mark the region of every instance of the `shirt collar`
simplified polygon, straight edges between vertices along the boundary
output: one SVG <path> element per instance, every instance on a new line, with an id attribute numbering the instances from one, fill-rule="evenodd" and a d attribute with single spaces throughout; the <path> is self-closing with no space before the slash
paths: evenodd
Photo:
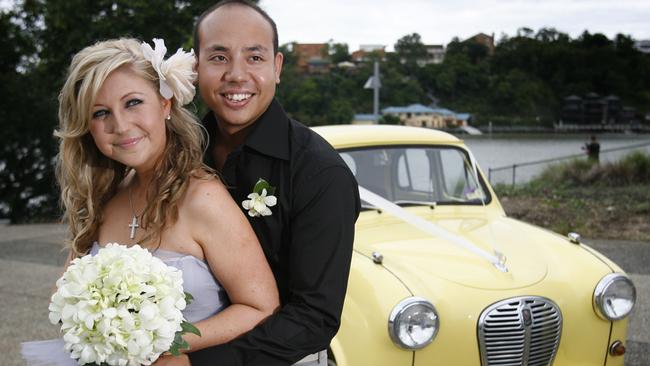
<path id="1" fill-rule="evenodd" d="M 267 109 L 258 119 L 254 124 L 245 140 L 243 145 L 265 155 L 280 159 L 289 160 L 290 156 L 289 139 L 289 119 L 279 102 L 274 98 Z M 204 125 L 211 136 L 215 136 L 219 134 L 219 130 L 216 126 L 216 118 L 211 111 L 205 117 L 203 121 Z M 212 145 L 216 138 L 209 143 Z"/>

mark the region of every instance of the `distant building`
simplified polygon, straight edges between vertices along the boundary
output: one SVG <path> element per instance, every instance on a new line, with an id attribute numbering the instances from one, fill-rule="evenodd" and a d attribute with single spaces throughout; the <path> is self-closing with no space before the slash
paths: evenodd
<path id="1" fill-rule="evenodd" d="M 627 107 L 623 107 L 621 99 L 617 96 L 613 95 L 609 95 L 602 100 L 604 110 L 602 116 L 601 123 L 609 124 L 613 124 L 628 119 L 624 112 Z"/>
<path id="2" fill-rule="evenodd" d="M 587 94 L 583 99 L 583 120 L 585 124 L 591 124 L 589 125 L 605 123 L 604 108 L 604 100 L 597 94 L 592 92 Z"/>
<path id="3" fill-rule="evenodd" d="M 316 58 L 308 61 L 307 72 L 307 73 L 312 74 L 321 74 L 328 73 L 330 72 L 331 64 L 329 60 Z"/>
<path id="4" fill-rule="evenodd" d="M 342 61 L 337 64 L 337 67 L 347 69 L 352 69 L 356 67 L 356 64 L 352 63 L 354 62 L 346 61 Z"/>
<path id="5" fill-rule="evenodd" d="M 479 33 L 465 40 L 465 42 L 472 41 L 480 44 L 486 47 L 488 51 L 488 55 L 492 56 L 494 53 L 495 48 L 494 39 L 494 33 L 491 34 L 493 35 L 488 35 L 484 33 Z"/>
<path id="6" fill-rule="evenodd" d="M 468 126 L 471 119 L 471 114 L 467 113 L 456 113 L 455 115 L 456 117 L 457 122 L 458 121 L 460 125 Z"/>
<path id="7" fill-rule="evenodd" d="M 581 97 L 575 95 L 571 95 L 563 99 L 564 101 L 561 113 L 562 117 L 561 118 L 564 123 L 579 124 L 583 124 L 583 101 Z"/>
<path id="8" fill-rule="evenodd" d="M 325 73 L 329 72 L 331 64 L 327 51 L 328 49 L 328 45 L 324 43 L 307 44 L 303 43 L 293 43 L 293 51 L 297 58 L 297 68 L 303 73 L 308 73 L 312 74 L 319 73 Z"/>
<path id="9" fill-rule="evenodd" d="M 416 62 L 418 66 L 422 67 L 428 64 L 441 64 L 444 60 L 445 55 L 446 51 L 444 45 L 424 45 L 425 49 L 426 49 L 426 53 L 425 57 L 417 59 Z M 402 64 L 406 62 L 406 59 L 402 58 L 400 61 Z"/>
<path id="10" fill-rule="evenodd" d="M 640 41 L 635 41 L 635 43 L 634 47 L 641 52 L 646 53 L 650 53 L 650 40 L 638 40 Z"/>
<path id="11" fill-rule="evenodd" d="M 637 111 L 634 107 L 624 106 L 623 106 L 621 110 L 621 113 L 619 117 L 619 120 L 624 122 L 627 123 L 638 123 L 640 119 L 641 118 L 637 118 Z"/>
<path id="12" fill-rule="evenodd" d="M 624 106 L 620 98 L 615 95 L 611 95 L 604 97 L 592 92 L 583 97 L 572 95 L 564 98 L 561 113 L 561 119 L 563 123 L 583 125 L 595 125 L 618 124 L 632 123 L 637 121 L 636 110 L 632 107 Z"/>
<path id="13" fill-rule="evenodd" d="M 418 104 L 413 104 L 408 106 L 396 106 L 388 107 L 382 110 L 382 114 L 395 116 L 399 118 L 401 123 L 405 125 L 410 126 L 433 128 L 453 128 L 467 125 L 469 119 L 469 115 L 465 113 L 458 114 L 450 110 L 443 108 L 433 108 Z"/>
<path id="14" fill-rule="evenodd" d="M 381 45 L 361 45 L 359 50 L 355 51 L 351 54 L 351 60 L 356 63 L 368 61 L 370 55 L 375 54 L 379 55 L 380 59 L 385 59 L 385 53 L 386 55 L 385 47 L 387 46 Z"/>
<path id="15" fill-rule="evenodd" d="M 425 45 L 426 51 L 427 49 L 428 59 L 424 62 L 426 63 L 441 64 L 444 60 L 445 55 L 446 51 L 444 46 L 442 45 Z"/>

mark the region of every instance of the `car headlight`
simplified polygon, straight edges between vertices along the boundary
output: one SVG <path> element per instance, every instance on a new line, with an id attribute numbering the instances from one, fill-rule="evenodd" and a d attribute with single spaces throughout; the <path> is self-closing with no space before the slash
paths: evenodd
<path id="1" fill-rule="evenodd" d="M 594 292 L 594 296 L 593 300 L 596 313 L 603 318 L 610 321 L 619 320 L 629 315 L 634 306 L 636 299 L 636 290 L 634 285 L 628 277 L 620 273 L 611 273 L 602 278 L 597 285 Z"/>
<path id="2" fill-rule="evenodd" d="M 409 297 L 396 305 L 391 312 L 388 323 L 388 328 L 391 339 L 397 345 L 402 348 L 411 350 L 420 349 L 431 343 L 438 331 L 439 327 L 439 320 L 437 312 L 433 304 L 425 299 L 417 297 Z"/>

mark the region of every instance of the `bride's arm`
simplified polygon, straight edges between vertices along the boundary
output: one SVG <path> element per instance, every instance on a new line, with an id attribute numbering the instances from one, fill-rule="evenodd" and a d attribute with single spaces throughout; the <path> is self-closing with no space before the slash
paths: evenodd
<path id="1" fill-rule="evenodd" d="M 227 292 L 231 305 L 215 315 L 195 324 L 201 332 L 201 337 L 190 334 L 184 336 L 192 350 L 196 350 L 230 341 L 251 329 L 279 308 L 279 299 L 275 280 L 255 234 L 241 209 L 237 205 L 221 182 L 214 180 L 205 181 L 198 179 L 188 192 L 188 208 L 191 220 L 192 235 L 202 248 L 206 259 L 216 278 Z"/>

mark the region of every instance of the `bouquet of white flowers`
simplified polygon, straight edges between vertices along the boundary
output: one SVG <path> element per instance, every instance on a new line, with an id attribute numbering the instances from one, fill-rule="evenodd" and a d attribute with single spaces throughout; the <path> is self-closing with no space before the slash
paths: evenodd
<path id="1" fill-rule="evenodd" d="M 80 365 L 88 364 L 130 366 L 150 365 L 164 352 L 169 351 L 174 354 L 179 354 L 179 349 L 189 347 L 180 335 L 187 332 L 201 335 L 194 326 L 184 320 L 181 312 L 192 297 L 183 291 L 183 281 L 181 271 L 164 263 L 139 245 L 128 247 L 116 244 L 109 244 L 96 254 L 74 259 L 64 274 L 57 282 L 57 291 L 51 298 L 49 319 L 54 324 L 61 324 L 65 348 Z"/>

